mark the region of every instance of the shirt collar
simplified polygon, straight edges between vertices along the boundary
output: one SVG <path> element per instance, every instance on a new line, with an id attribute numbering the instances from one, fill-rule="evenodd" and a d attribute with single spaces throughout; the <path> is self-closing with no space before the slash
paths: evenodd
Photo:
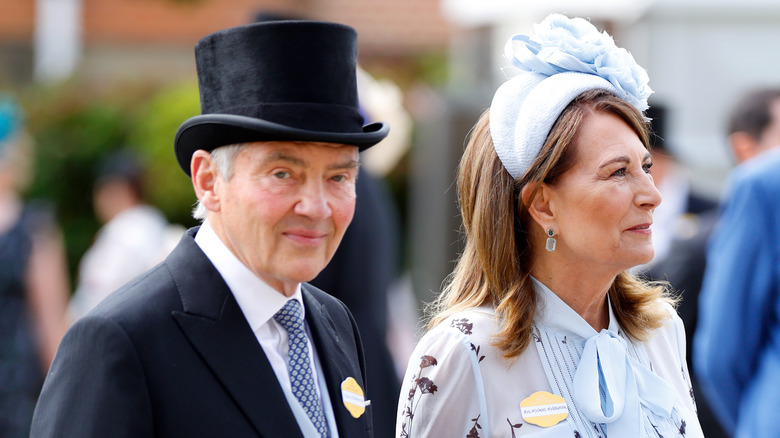
<path id="1" fill-rule="evenodd" d="M 271 319 L 284 305 L 290 299 L 297 299 L 301 305 L 302 314 L 305 318 L 305 309 L 303 305 L 301 283 L 298 284 L 294 293 L 291 297 L 287 297 L 270 286 L 248 268 L 229 250 L 206 220 L 199 229 L 195 237 L 195 241 L 211 262 L 227 284 L 253 331 L 255 331 Z"/>
<path id="2" fill-rule="evenodd" d="M 532 277 L 539 300 L 536 321 L 548 327 L 564 333 L 572 333 L 586 339 L 598 334 L 595 329 L 545 285 L 536 279 Z M 619 326 L 613 312 L 609 296 L 607 296 L 609 315 L 608 331 L 609 330 L 617 334 L 619 330 Z"/>

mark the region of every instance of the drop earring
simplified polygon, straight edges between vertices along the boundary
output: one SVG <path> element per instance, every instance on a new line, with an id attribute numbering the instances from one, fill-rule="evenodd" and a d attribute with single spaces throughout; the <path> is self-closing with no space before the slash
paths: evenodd
<path id="1" fill-rule="evenodd" d="M 548 252 L 554 252 L 556 247 L 556 239 L 553 237 L 555 234 L 552 228 L 548 228 L 547 233 L 548 239 L 547 237 L 545 248 Z"/>

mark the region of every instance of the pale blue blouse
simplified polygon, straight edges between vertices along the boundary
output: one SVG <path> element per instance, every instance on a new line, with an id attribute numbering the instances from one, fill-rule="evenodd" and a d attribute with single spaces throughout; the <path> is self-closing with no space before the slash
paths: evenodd
<path id="1" fill-rule="evenodd" d="M 417 345 L 409 363 L 400 396 L 396 433 L 397 437 L 627 437 L 673 437 L 698 438 L 703 436 L 696 414 L 685 357 L 685 340 L 682 322 L 668 304 L 669 319 L 644 342 L 629 341 L 610 310 L 610 322 L 607 330 L 598 333 L 574 311 L 545 286 L 536 282 L 539 304 L 534 326 L 534 342 L 518 358 L 508 359 L 493 344 L 499 325 L 493 308 L 487 307 L 470 309 L 452 316 L 426 334 Z M 550 427 L 540 427 L 524 419 L 520 403 L 539 390 L 563 397 L 568 415 L 566 419 Z"/>

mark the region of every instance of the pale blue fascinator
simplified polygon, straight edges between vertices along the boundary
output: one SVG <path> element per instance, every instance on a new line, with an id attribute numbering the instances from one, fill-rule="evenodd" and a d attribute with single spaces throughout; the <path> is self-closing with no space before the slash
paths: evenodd
<path id="1" fill-rule="evenodd" d="M 614 40 L 605 32 L 599 32 L 587 19 L 571 18 L 558 14 L 552 14 L 534 26 L 534 34 L 529 36 L 518 34 L 512 36 L 506 44 L 504 54 L 510 65 L 505 71 L 515 75 L 499 87 L 494 96 L 490 109 L 490 129 L 496 152 L 513 179 L 522 176 L 536 158 L 555 121 L 570 102 L 586 91 L 599 89 L 614 93 L 641 111 L 648 109 L 647 100 L 652 93 L 647 73 L 634 59 L 628 51 L 615 45 Z"/>

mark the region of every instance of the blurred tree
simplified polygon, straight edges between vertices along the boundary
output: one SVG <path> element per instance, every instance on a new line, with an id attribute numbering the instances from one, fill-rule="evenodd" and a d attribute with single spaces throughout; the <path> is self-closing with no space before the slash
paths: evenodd
<path id="1" fill-rule="evenodd" d="M 173 149 L 174 136 L 180 124 L 187 119 L 200 113 L 200 103 L 197 83 L 193 81 L 162 90 L 145 105 L 129 136 L 129 142 L 138 148 L 147 161 L 147 181 L 150 183 L 147 192 L 150 203 L 160 208 L 170 221 L 187 226 L 196 224 L 190 214 L 196 200 L 190 179 L 182 171 L 177 163 Z"/>
<path id="2" fill-rule="evenodd" d="M 58 220 L 63 231 L 72 283 L 75 282 L 78 263 L 92 241 L 99 227 L 92 208 L 92 189 L 97 165 L 108 153 L 123 147 L 135 150 L 148 166 L 145 184 L 149 202 L 162 210 L 170 221 L 189 226 L 195 222 L 188 214 L 195 199 L 189 180 L 177 166 L 173 151 L 173 138 L 179 123 L 199 111 L 197 84 L 178 85 L 171 89 L 163 89 L 153 84 L 119 84 L 108 89 L 95 89 L 74 82 L 53 87 L 27 89 L 22 99 L 27 115 L 28 129 L 35 140 L 34 167 L 31 183 L 25 192 L 25 197 L 49 200 L 55 205 Z"/>

